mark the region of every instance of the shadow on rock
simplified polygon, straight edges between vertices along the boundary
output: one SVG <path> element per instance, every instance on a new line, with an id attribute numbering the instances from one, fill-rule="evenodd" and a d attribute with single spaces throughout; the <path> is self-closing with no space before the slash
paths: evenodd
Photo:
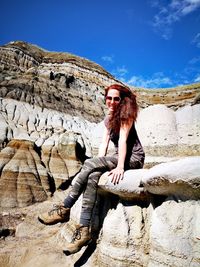
<path id="1" fill-rule="evenodd" d="M 74 263 L 74 267 L 79 267 L 84 265 L 88 260 L 95 250 L 96 248 L 96 242 L 95 240 L 91 242 L 90 242 L 86 248 L 84 252 L 78 260 Z M 62 252 L 67 256 L 69 256 L 69 255 L 65 253 L 65 251 Z"/>
<path id="2" fill-rule="evenodd" d="M 79 259 L 78 259 L 74 265 L 74 267 L 79 267 L 85 264 L 90 257 L 92 255 L 96 248 L 96 241 L 94 241 L 90 243 L 87 247 L 84 252 Z"/>

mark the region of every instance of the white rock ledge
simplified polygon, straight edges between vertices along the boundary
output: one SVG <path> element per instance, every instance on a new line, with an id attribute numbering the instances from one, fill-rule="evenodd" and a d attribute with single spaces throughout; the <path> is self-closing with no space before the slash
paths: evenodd
<path id="1" fill-rule="evenodd" d="M 142 185 L 141 184 L 141 180 L 144 175 L 148 170 L 146 169 L 137 169 L 135 170 L 129 170 L 124 173 L 124 178 L 119 183 L 114 185 L 111 181 L 111 180 L 108 176 L 108 172 L 104 173 L 101 177 L 98 184 L 100 188 L 101 189 L 108 192 L 112 193 L 126 199 L 146 199 L 147 197 L 146 191 Z"/>
<path id="2" fill-rule="evenodd" d="M 119 196 L 125 199 L 147 200 L 149 193 L 158 195 L 173 196 L 177 198 L 182 200 L 193 199 L 200 199 L 200 156 L 195 157 L 188 157 L 173 161 L 159 164 L 149 169 L 143 169 L 129 170 L 125 172 L 123 180 L 121 180 L 119 184 L 114 185 L 106 173 L 102 175 L 99 181 L 99 187 L 104 191 L 110 192 Z"/>

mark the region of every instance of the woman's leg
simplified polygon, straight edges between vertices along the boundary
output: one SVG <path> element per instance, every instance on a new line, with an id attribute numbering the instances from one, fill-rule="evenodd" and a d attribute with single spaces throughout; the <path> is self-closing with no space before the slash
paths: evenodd
<path id="1" fill-rule="evenodd" d="M 102 173 L 103 172 L 94 172 L 90 174 L 88 178 L 88 182 L 86 188 L 86 189 L 83 194 L 82 207 L 80 219 L 80 224 L 85 226 L 89 226 L 90 224 L 91 219 L 93 211 L 97 198 L 97 191 L 99 178 L 101 177 Z"/>
<path id="2" fill-rule="evenodd" d="M 88 245 L 88 243 L 92 241 L 92 235 L 89 227 L 93 209 L 96 201 L 98 184 L 99 179 L 101 174 L 112 169 L 116 167 L 117 163 L 117 157 L 101 157 L 97 158 L 94 158 L 86 161 L 83 168 L 83 172 L 80 177 L 79 186 L 81 181 L 88 182 L 83 196 L 82 208 L 80 220 L 80 225 L 78 225 L 72 239 L 71 243 L 68 244 L 64 250 L 65 255 L 69 255 L 78 252 L 82 247 Z M 77 189 L 78 189 L 75 193 L 79 192 L 80 188 L 77 184 Z M 83 177 L 87 174 L 87 179 Z M 75 194 L 76 197 L 79 194 Z"/>
<path id="3" fill-rule="evenodd" d="M 38 216 L 39 221 L 45 224 L 54 224 L 58 222 L 68 221 L 69 219 L 70 213 L 70 209 L 84 190 L 87 184 L 89 175 L 93 172 L 98 171 L 104 172 L 108 170 L 110 170 L 116 166 L 117 162 L 117 158 L 115 156 L 111 157 L 97 157 L 89 159 L 85 161 L 80 173 L 79 173 L 77 178 L 74 184 L 71 189 L 70 193 L 64 201 L 64 205 L 56 205 L 53 209 Z M 92 207 L 91 210 L 93 209 L 93 205 L 91 202 Z M 96 194 L 95 191 L 94 194 Z"/>
<path id="4" fill-rule="evenodd" d="M 85 161 L 80 173 L 79 173 L 77 178 L 74 184 L 71 189 L 70 193 L 64 201 L 64 206 L 67 208 L 71 208 L 86 187 L 88 183 L 88 178 L 91 173 L 95 172 L 99 172 L 103 173 L 104 172 L 112 169 L 116 167 L 117 161 L 117 157 L 115 156 L 106 156 L 104 157 L 96 157 L 89 159 Z M 96 184 L 99 183 L 97 179 Z M 94 198 L 93 196 L 90 197 Z M 93 180 L 95 180 L 94 177 Z M 98 178 L 99 179 L 100 175 Z"/>

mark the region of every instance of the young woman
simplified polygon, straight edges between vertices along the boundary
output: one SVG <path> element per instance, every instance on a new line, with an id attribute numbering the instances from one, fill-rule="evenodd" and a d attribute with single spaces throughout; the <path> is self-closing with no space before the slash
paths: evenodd
<path id="1" fill-rule="evenodd" d="M 97 194 L 98 182 L 100 177 L 104 172 L 109 171 L 108 175 L 112 182 L 112 183 L 117 184 L 123 179 L 124 171 L 128 169 L 137 169 L 143 167 L 145 155 L 137 134 L 135 127 L 135 123 L 138 112 L 138 106 L 136 101 L 136 97 L 129 88 L 118 84 L 113 84 L 105 89 L 105 99 L 108 110 L 108 114 L 105 118 L 104 123 L 104 129 L 102 141 L 99 150 L 98 157 L 91 158 L 86 160 L 69 194 L 65 200 L 63 206 L 58 206 L 49 212 L 42 214 L 38 218 L 43 224 L 54 224 L 58 222 L 65 222 L 69 220 L 70 213 L 70 209 L 83 191 L 82 211 L 81 209 L 80 223 L 73 236 L 72 242 L 68 244 L 67 248 L 64 252 L 68 255 L 78 252 L 81 248 L 89 243 L 92 239 L 92 235 L 90 231 L 90 222 Z M 108 146 L 110 140 L 114 143 L 116 150 L 114 154 L 106 156 Z"/>

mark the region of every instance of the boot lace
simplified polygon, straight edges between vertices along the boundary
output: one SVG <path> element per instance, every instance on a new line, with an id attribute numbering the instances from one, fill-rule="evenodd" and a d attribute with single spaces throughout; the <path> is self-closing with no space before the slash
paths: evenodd
<path id="1" fill-rule="evenodd" d="M 70 242 L 74 243 L 76 240 L 80 240 L 81 238 L 81 229 L 79 228 L 77 229 L 76 229 L 72 237 L 72 241 Z"/>
<path id="2" fill-rule="evenodd" d="M 55 212 L 60 216 L 62 217 L 63 215 L 62 211 L 63 213 L 63 207 L 60 205 L 54 204 L 52 209 L 48 212 L 49 216 L 53 215 Z"/>

